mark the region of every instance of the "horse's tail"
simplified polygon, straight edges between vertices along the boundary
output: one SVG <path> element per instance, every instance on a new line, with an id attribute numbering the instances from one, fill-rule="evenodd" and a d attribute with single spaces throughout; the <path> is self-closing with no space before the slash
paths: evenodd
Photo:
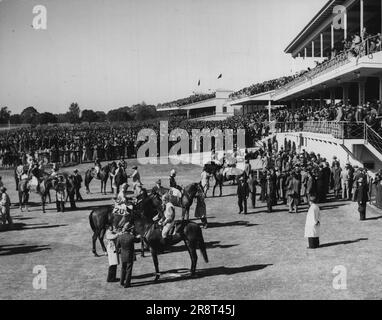
<path id="1" fill-rule="evenodd" d="M 94 223 L 93 218 L 93 212 L 95 211 L 92 211 L 89 215 L 89 223 L 92 230 L 92 231 L 96 233 L 97 232 L 96 228 L 97 229 Z"/>
<path id="2" fill-rule="evenodd" d="M 198 245 L 203 257 L 204 261 L 207 263 L 209 262 L 207 253 L 206 246 L 203 236 L 202 231 L 203 230 L 199 228 L 199 234 Z"/>

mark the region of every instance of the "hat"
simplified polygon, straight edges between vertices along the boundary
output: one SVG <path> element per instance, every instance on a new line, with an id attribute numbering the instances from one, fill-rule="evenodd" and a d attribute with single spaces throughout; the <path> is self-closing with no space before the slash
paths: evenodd
<path id="1" fill-rule="evenodd" d="M 156 184 L 161 184 L 161 179 L 158 179 L 156 182 Z"/>
<path id="2" fill-rule="evenodd" d="M 137 166 L 133 166 L 132 169 L 135 170 L 139 168 Z"/>
<path id="3" fill-rule="evenodd" d="M 77 173 L 78 171 L 78 169 L 74 169 L 74 173 Z"/>
<path id="4" fill-rule="evenodd" d="M 3 193 L 7 191 L 7 190 L 4 186 L 0 188 L 0 192 Z"/>

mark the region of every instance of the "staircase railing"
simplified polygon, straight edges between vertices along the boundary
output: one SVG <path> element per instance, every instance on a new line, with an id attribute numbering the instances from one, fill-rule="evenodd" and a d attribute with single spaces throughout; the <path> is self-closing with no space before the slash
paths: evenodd
<path id="1" fill-rule="evenodd" d="M 382 154 L 382 137 L 374 130 L 368 125 L 365 122 L 365 141 L 374 147 L 378 152 Z"/>

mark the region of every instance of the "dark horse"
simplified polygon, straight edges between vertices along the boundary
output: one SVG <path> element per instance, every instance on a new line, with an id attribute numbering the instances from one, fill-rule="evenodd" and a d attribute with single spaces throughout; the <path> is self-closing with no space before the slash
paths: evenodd
<path id="1" fill-rule="evenodd" d="M 208 263 L 208 259 L 206 247 L 200 226 L 196 223 L 188 221 L 182 221 L 182 232 L 171 235 L 166 239 L 162 239 L 162 231 L 154 221 L 152 220 L 158 210 L 152 204 L 152 200 L 148 198 L 142 201 L 140 205 L 137 206 L 129 216 L 129 220 L 134 226 L 135 231 L 140 235 L 149 247 L 152 256 L 156 274 L 155 277 L 155 281 L 159 280 L 160 275 L 158 259 L 158 254 L 167 249 L 171 251 L 171 247 L 183 241 L 189 253 L 191 261 L 191 269 L 190 267 L 191 276 L 195 276 L 198 257 L 196 251 L 197 248 L 199 248 L 206 263 Z"/>
<path id="2" fill-rule="evenodd" d="M 109 226 L 118 227 L 116 226 L 121 226 L 126 222 L 125 217 L 117 214 L 113 214 L 113 205 L 110 205 L 97 208 L 92 211 L 89 216 L 89 220 L 90 226 L 93 232 L 92 239 L 92 251 L 95 256 L 98 256 L 96 249 L 96 240 L 98 239 L 101 245 L 103 251 L 106 253 L 106 248 L 103 241 L 104 236 L 106 231 Z M 156 208 L 157 212 L 162 212 L 161 201 L 156 195 L 151 195 L 145 199 L 144 206 L 150 206 Z M 142 256 L 144 256 L 144 247 L 142 241 Z"/>
<path id="3" fill-rule="evenodd" d="M 26 210 L 29 211 L 27 206 L 29 199 L 30 193 L 32 192 L 36 193 L 41 197 L 42 209 L 43 213 L 45 213 L 45 206 L 47 195 L 50 199 L 50 191 L 53 187 L 53 179 L 48 176 L 50 175 L 44 174 L 41 180 L 39 180 L 37 189 L 32 190 L 30 185 L 31 177 L 19 180 L 18 187 L 19 203 L 21 212 L 24 204 Z"/>
<path id="4" fill-rule="evenodd" d="M 125 170 L 120 169 L 116 175 L 114 177 L 114 184 L 116 188 L 116 192 L 118 195 L 120 188 L 120 186 L 128 181 L 128 176 Z M 116 165 L 114 168 L 113 166 L 111 173 L 114 174 L 117 170 Z M 110 186 L 113 188 L 113 185 Z M 112 181 L 111 182 L 112 184 Z"/>
<path id="5" fill-rule="evenodd" d="M 101 168 L 99 174 L 99 179 L 101 182 L 101 193 L 105 193 L 103 194 L 106 195 L 106 186 L 110 173 L 116 166 L 115 162 L 113 162 Z M 94 168 L 93 168 L 86 170 L 85 177 L 85 181 L 84 181 L 87 193 L 90 193 L 89 185 L 92 180 L 93 180 L 94 176 Z"/>

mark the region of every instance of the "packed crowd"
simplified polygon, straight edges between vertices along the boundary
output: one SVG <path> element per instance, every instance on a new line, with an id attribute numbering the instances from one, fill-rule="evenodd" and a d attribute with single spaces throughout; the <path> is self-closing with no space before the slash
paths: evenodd
<path id="1" fill-rule="evenodd" d="M 298 213 L 298 206 L 302 203 L 309 203 L 311 197 L 316 198 L 315 202 L 320 203 L 326 202 L 330 193 L 336 199 L 352 200 L 358 202 L 361 221 L 365 219 L 366 209 L 366 204 L 371 198 L 371 191 L 375 186 L 377 197 L 377 205 L 382 205 L 381 199 L 382 193 L 382 169 L 374 178 L 369 174 L 367 169 L 353 166 L 349 163 L 342 163 L 334 156 L 331 162 L 320 155 L 313 152 L 309 153 L 302 149 L 300 153 L 296 151 L 296 146 L 289 141 L 285 140 L 284 146 L 279 147 L 275 138 L 254 154 L 246 153 L 245 178 L 244 183 L 248 183 L 248 189 L 251 193 L 252 208 L 256 208 L 256 187 L 260 186 L 260 201 L 267 203 L 268 212 L 272 212 L 274 206 L 281 203 L 288 205 L 290 213 Z M 251 168 L 250 161 L 254 158 L 261 158 L 263 165 L 263 169 L 257 176 Z M 246 197 L 240 197 L 238 192 L 240 213 L 247 211 Z"/>
<path id="2" fill-rule="evenodd" d="M 186 98 L 179 99 L 174 101 L 161 104 L 158 104 L 157 109 L 170 108 L 177 108 L 181 106 L 190 104 L 206 100 L 211 99 L 216 97 L 216 93 L 211 93 L 213 94 L 195 94 L 190 96 Z"/>

